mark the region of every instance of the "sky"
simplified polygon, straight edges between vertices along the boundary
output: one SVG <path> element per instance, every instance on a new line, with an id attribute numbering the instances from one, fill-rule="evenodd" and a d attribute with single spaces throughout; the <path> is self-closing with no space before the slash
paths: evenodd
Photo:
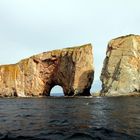
<path id="1" fill-rule="evenodd" d="M 82 45 L 87 43 L 91 43 L 93 47 L 94 61 L 95 70 L 94 81 L 91 90 L 91 92 L 99 91 L 101 83 L 99 79 L 105 56 L 107 46 L 108 42 L 112 39 L 123 35 L 134 34 L 140 34 L 140 0 L 0 0 L 0 64 L 4 64 L 15 63 L 22 59 L 38 53 L 45 52 L 51 50 Z M 61 88 L 57 87 L 52 90 L 52 92 L 62 92 Z"/>

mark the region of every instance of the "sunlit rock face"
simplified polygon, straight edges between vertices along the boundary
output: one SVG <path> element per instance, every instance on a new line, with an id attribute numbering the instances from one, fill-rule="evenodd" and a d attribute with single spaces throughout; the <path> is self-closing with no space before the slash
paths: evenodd
<path id="1" fill-rule="evenodd" d="M 56 50 L 42 53 L 20 61 L 19 63 L 10 65 L 4 65 L 0 66 L 0 96 L 4 96 L 8 97 L 13 96 L 22 96 L 20 97 L 29 96 L 49 96 L 50 94 L 51 89 L 56 85 L 60 85 L 63 89 L 64 93 L 64 95 L 69 96 L 81 95 L 86 96 L 90 95 L 90 90 L 93 79 L 94 72 L 93 65 L 93 61 L 92 48 L 91 44 L 87 44 L 85 45 L 72 48 L 68 48 L 60 50 Z"/>
<path id="2" fill-rule="evenodd" d="M 101 79 L 102 83 L 102 89 L 101 94 L 104 95 L 124 95 L 130 93 L 139 93 L 140 91 L 140 36 L 138 35 L 127 35 L 129 36 L 124 36 L 114 39 L 109 42 L 106 54 L 106 57 L 104 61 L 104 65 L 102 71 L 100 79 Z"/>

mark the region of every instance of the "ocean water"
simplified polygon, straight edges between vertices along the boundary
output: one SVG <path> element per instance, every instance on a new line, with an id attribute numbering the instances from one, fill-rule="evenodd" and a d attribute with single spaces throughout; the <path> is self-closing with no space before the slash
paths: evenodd
<path id="1" fill-rule="evenodd" d="M 17 139 L 24 140 L 28 139 L 35 140 L 140 140 L 140 97 L 111 97 L 91 98 L 79 97 L 75 98 L 69 97 L 51 97 L 47 98 L 0 98 L 0 140 L 13 140 Z"/>

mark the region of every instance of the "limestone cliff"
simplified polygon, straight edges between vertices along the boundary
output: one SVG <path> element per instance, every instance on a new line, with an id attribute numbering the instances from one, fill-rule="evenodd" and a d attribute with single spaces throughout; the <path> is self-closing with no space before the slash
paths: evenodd
<path id="1" fill-rule="evenodd" d="M 42 53 L 43 54 L 36 55 L 31 57 L 27 59 L 21 60 L 19 63 L 10 65 L 4 65 L 0 66 L 0 96 L 4 96 L 8 97 L 13 96 L 22 96 L 20 97 L 29 96 L 49 96 L 50 94 L 51 89 L 56 85 L 60 85 L 63 89 L 65 95 L 69 96 L 78 95 L 90 95 L 90 90 L 93 79 L 94 70 L 93 69 L 93 63 L 92 48 L 91 44 L 81 46 L 72 48 L 68 48 L 60 50 L 56 50 Z"/>
<path id="2" fill-rule="evenodd" d="M 101 79 L 102 83 L 102 89 L 101 94 L 110 95 L 125 95 L 129 93 L 135 92 L 139 93 L 140 91 L 140 36 L 138 35 L 127 35 L 129 36 L 124 36 L 114 39 L 109 42 L 106 54 L 106 57 L 104 61 L 104 65 L 102 71 L 100 79 Z"/>

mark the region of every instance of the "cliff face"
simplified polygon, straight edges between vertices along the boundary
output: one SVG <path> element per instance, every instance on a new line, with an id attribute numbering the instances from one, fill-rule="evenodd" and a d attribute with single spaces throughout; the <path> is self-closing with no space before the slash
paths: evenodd
<path id="1" fill-rule="evenodd" d="M 86 44 L 88 45 L 85 45 L 73 48 L 68 48 L 60 50 L 56 50 L 48 52 L 33 56 L 27 59 L 21 60 L 19 63 L 11 65 L 4 65 L 0 66 L 0 96 L 22 96 L 20 97 L 29 96 L 49 96 L 50 94 L 51 89 L 56 85 L 60 85 L 63 89 L 65 95 L 69 96 L 78 95 L 90 95 L 90 90 L 93 79 L 94 70 L 93 69 L 93 63 L 92 48 L 91 44 Z"/>
<path id="2" fill-rule="evenodd" d="M 136 35 L 127 35 L 129 36 L 125 36 L 114 39 L 109 42 L 107 50 L 106 57 L 104 61 L 104 65 L 102 71 L 100 79 L 101 79 L 102 83 L 102 96 L 103 94 L 108 95 L 124 95 L 133 92 L 140 92 L 140 36 Z"/>

